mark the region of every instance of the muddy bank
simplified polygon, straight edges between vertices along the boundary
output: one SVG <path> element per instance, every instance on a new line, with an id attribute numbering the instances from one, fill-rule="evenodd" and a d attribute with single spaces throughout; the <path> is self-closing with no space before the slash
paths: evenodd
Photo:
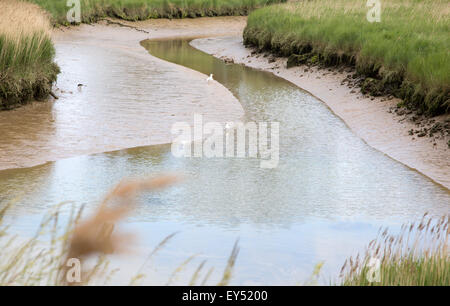
<path id="1" fill-rule="evenodd" d="M 412 168 L 421 172 L 447 188 L 450 188 L 450 150 L 448 146 L 449 137 L 445 135 L 440 135 L 440 131 L 430 136 L 429 130 L 438 122 L 443 125 L 449 122 L 450 116 L 446 115 L 434 118 L 430 120 L 423 118 L 413 120 L 414 115 L 397 110 L 398 99 L 382 97 L 369 97 L 361 94 L 359 88 L 353 88 L 353 84 L 344 82 L 352 72 L 348 71 L 339 71 L 301 66 L 285 69 L 287 59 L 258 54 L 243 46 L 241 35 L 232 37 L 211 38 L 194 40 L 191 44 L 195 47 L 203 51 L 225 60 L 272 72 L 281 77 L 301 87 L 326 103 L 334 113 L 344 120 L 351 129 L 371 146 Z M 424 134 L 425 128 L 428 133 Z"/>
<path id="2" fill-rule="evenodd" d="M 212 36 L 236 34 L 245 23 L 245 18 L 211 18 L 180 20 L 153 20 L 135 23 L 125 26 L 105 21 L 95 25 L 84 25 L 56 30 L 53 35 L 56 51 L 56 60 L 62 71 L 53 90 L 59 99 L 52 99 L 47 102 L 37 102 L 12 111 L 0 112 L 0 169 L 26 167 L 75 156 L 171 142 L 170 128 L 175 121 L 192 122 L 194 113 L 203 114 L 206 121 L 235 121 L 240 119 L 244 112 L 239 102 L 230 92 L 217 82 L 206 83 L 206 76 L 198 72 L 160 60 L 150 55 L 140 44 L 141 40 L 204 35 Z"/>

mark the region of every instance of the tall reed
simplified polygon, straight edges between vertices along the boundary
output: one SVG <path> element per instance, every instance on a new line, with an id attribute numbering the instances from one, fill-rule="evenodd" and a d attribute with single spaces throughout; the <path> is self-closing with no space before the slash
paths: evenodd
<path id="1" fill-rule="evenodd" d="M 432 217 L 425 214 L 420 222 L 403 225 L 400 233 L 396 235 L 389 234 L 388 229 L 380 230 L 379 235 L 376 239 L 370 242 L 364 254 L 355 258 L 350 257 L 344 264 L 341 270 L 341 277 L 342 285 L 349 286 L 450 286 L 450 254 L 448 248 L 448 240 L 450 232 L 450 216 Z"/>
<path id="2" fill-rule="evenodd" d="M 11 0 L 2 0 L 0 3 L 0 109 L 11 108 L 18 104 L 22 104 L 32 99 L 41 99 L 47 96 L 51 89 L 51 85 L 56 79 L 59 69 L 54 62 L 55 51 L 51 39 L 51 25 L 45 12 L 35 4 L 31 4 L 25 1 Z"/>

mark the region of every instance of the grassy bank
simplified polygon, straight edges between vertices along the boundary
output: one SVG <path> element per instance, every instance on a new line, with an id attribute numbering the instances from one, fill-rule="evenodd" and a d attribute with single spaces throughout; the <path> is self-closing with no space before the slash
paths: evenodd
<path id="1" fill-rule="evenodd" d="M 449 224 L 450 220 L 449 215 L 438 218 L 432 218 L 425 215 L 420 222 L 404 225 L 401 232 L 397 235 L 390 235 L 387 229 L 380 231 L 379 237 L 368 244 L 365 254 L 347 260 L 341 270 L 342 285 L 349 286 L 450 286 L 450 259 L 448 247 L 448 239 L 450 232 Z M 379 270 L 373 259 L 379 259 Z"/>
<path id="2" fill-rule="evenodd" d="M 310 64 L 339 65 L 343 64 L 355 66 L 358 74 L 364 78 L 361 84 L 363 91 L 376 95 L 391 93 L 403 100 L 405 105 L 433 115 L 450 112 L 450 40 L 448 35 L 450 24 L 450 13 L 447 0 L 402 0 L 382 1 L 381 22 L 368 23 L 366 16 L 368 10 L 365 0 L 312 0 L 271 6 L 251 12 L 244 34 L 245 43 L 284 56 L 290 56 L 289 65 Z"/>
<path id="3" fill-rule="evenodd" d="M 93 22 L 103 17 L 113 17 L 132 21 L 143 20 L 154 18 L 186 18 L 212 16 L 246 15 L 252 10 L 273 3 L 285 2 L 287 0 L 80 0 L 81 8 L 81 22 Z M 56 23 L 67 24 L 66 16 L 68 9 L 66 5 L 66 1 L 48 0 L 29 0 L 36 3 L 51 13 Z"/>
<path id="4" fill-rule="evenodd" d="M 0 3 L 0 109 L 8 109 L 34 99 L 38 100 L 47 97 L 50 92 L 52 83 L 55 81 L 59 69 L 53 61 L 55 52 L 50 35 L 51 25 L 44 11 L 37 6 L 29 3 L 9 0 L 2 0 Z"/>

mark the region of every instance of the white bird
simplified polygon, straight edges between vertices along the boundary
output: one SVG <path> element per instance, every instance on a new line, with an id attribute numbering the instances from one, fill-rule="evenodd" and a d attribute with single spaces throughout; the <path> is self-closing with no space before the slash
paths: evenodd
<path id="1" fill-rule="evenodd" d="M 205 80 L 209 83 L 211 81 L 213 81 L 213 74 L 209 74 L 211 75 Z"/>
<path id="2" fill-rule="evenodd" d="M 235 124 L 233 123 L 228 123 L 230 122 L 226 123 L 225 128 L 225 134 L 227 138 L 227 140 L 230 135 L 234 134 L 234 132 Z"/>
<path id="3" fill-rule="evenodd" d="M 180 151 L 184 151 L 186 150 L 186 146 L 189 142 L 185 140 L 182 140 L 179 144 L 179 149 Z"/>

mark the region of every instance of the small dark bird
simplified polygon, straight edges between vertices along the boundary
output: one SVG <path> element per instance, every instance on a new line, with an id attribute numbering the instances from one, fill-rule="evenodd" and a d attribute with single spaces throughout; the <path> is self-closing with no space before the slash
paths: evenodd
<path id="1" fill-rule="evenodd" d="M 51 91 L 50 90 L 50 95 L 55 99 L 60 99 Z"/>

